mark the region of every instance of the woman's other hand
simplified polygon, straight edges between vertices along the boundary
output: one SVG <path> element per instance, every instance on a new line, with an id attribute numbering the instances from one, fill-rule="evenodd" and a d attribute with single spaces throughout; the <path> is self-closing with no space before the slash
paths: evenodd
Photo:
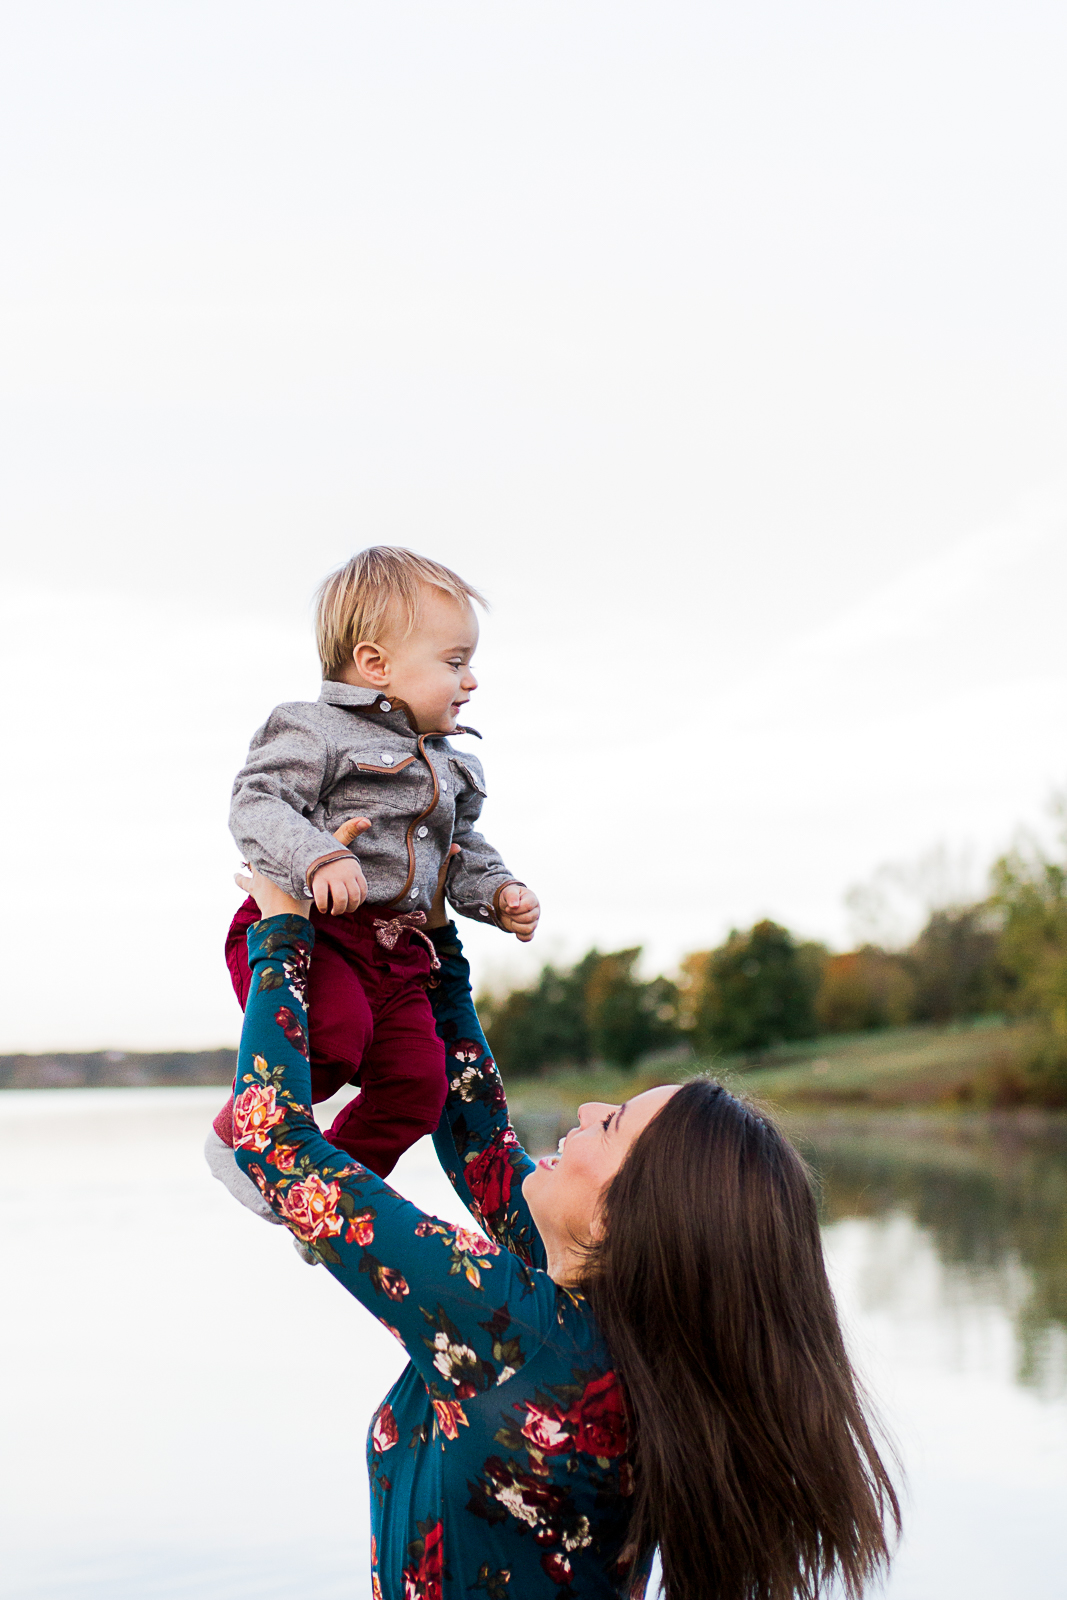
<path id="1" fill-rule="evenodd" d="M 312 903 L 310 899 L 296 899 L 264 876 L 254 867 L 248 867 L 248 875 L 240 873 L 234 874 L 234 881 L 255 899 L 263 919 L 288 914 L 307 917 Z"/>
<path id="2" fill-rule="evenodd" d="M 460 853 L 460 847 L 454 843 L 450 848 L 448 855 L 440 868 L 437 885 L 426 924 L 430 928 L 445 927 L 448 921 L 448 916 L 445 901 L 445 888 L 448 870 L 452 858 Z"/>

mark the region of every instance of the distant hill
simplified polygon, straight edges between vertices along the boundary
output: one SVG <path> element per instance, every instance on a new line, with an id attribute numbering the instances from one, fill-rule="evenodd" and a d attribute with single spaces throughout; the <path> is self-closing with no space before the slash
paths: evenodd
<path id="1" fill-rule="evenodd" d="M 65 1087 L 227 1085 L 232 1081 L 236 1059 L 236 1048 L 209 1051 L 149 1053 L 110 1051 L 83 1053 L 54 1052 L 40 1055 L 0 1055 L 0 1089 L 33 1089 Z"/>

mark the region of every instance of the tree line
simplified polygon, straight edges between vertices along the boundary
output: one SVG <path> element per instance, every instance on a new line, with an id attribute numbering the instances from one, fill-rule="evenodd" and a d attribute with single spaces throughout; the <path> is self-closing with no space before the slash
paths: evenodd
<path id="1" fill-rule="evenodd" d="M 1033 1048 L 1022 1068 L 1026 1079 L 1018 1098 L 1067 1105 L 1067 864 L 1030 845 L 1005 855 L 992 868 L 985 898 L 932 911 L 918 936 L 906 948 L 890 949 L 869 942 L 844 954 L 796 937 L 786 927 L 766 918 L 746 930 L 733 930 L 722 945 L 685 956 L 676 976 L 639 977 L 640 947 L 605 953 L 593 949 L 570 967 L 546 965 L 534 985 L 478 1001 L 491 1045 L 504 1072 L 516 1076 L 601 1062 L 629 1069 L 643 1056 L 685 1046 L 702 1056 L 732 1055 L 755 1061 L 773 1045 L 834 1033 L 851 1033 L 921 1022 L 943 1024 L 994 1014 L 1033 1019 Z"/>

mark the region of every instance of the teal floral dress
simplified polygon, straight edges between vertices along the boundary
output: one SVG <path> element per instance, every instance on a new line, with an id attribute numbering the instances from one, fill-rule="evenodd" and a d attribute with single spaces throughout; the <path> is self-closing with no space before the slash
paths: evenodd
<path id="1" fill-rule="evenodd" d="M 239 1056 L 234 1113 L 236 1159 L 292 1231 L 405 1347 L 410 1362 L 374 1416 L 368 1440 L 372 1526 L 373 1600 L 575 1600 L 623 1593 L 631 1473 L 623 1396 L 587 1302 L 548 1276 L 544 1248 L 522 1195 L 522 1180 L 534 1168 L 509 1125 L 504 1091 L 473 1007 L 467 966 L 453 926 L 432 935 L 442 965 L 431 998 L 448 1057 L 449 1095 L 435 1141 L 440 1160 L 459 1196 L 484 1225 L 486 1234 L 454 1227 L 424 1213 L 322 1137 L 312 1116 L 304 997 L 314 929 L 300 916 L 280 916 L 257 922 L 247 933 L 252 979 Z"/>

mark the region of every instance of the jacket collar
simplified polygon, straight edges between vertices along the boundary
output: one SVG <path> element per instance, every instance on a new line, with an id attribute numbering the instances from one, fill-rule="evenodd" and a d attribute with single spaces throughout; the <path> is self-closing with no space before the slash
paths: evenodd
<path id="1" fill-rule="evenodd" d="M 319 698 L 321 702 L 353 710 L 375 721 L 380 721 L 397 733 L 418 734 L 409 709 L 403 701 L 390 698 L 375 690 L 332 680 L 323 680 Z M 458 734 L 471 734 L 480 739 L 481 735 L 473 728 L 458 725 L 453 731 Z M 429 737 L 448 737 L 444 734 L 433 734 Z"/>

